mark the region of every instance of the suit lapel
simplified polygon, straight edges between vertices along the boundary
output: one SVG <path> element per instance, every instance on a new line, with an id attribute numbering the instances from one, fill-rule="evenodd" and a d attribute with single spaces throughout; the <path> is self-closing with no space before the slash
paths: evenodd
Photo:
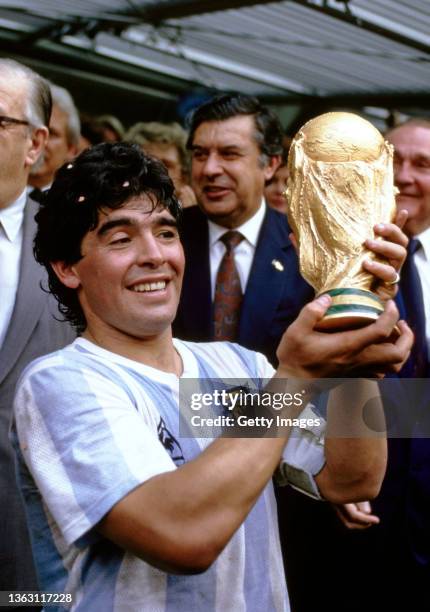
<path id="1" fill-rule="evenodd" d="M 205 340 L 213 336 L 211 287 L 210 282 L 209 241 L 209 233 L 207 219 L 196 206 L 184 211 L 184 220 L 182 237 L 186 257 L 186 261 L 180 309 L 180 316 L 185 330 L 192 329 L 196 339 Z"/>
<path id="2" fill-rule="evenodd" d="M 294 300 L 295 286 L 295 277 L 297 273 L 297 264 L 295 251 L 288 237 L 288 230 L 286 224 L 280 223 L 280 219 L 268 208 L 261 230 L 242 306 L 239 337 L 239 343 L 243 343 L 245 339 L 253 338 L 254 344 L 258 344 L 265 336 L 269 330 L 278 306 L 281 300 L 285 300 L 285 293 L 288 287 L 291 287 L 291 296 Z"/>
<path id="3" fill-rule="evenodd" d="M 26 345 L 43 311 L 46 301 L 46 297 L 40 287 L 41 281 L 46 279 L 43 268 L 35 261 L 33 253 L 33 242 L 36 226 L 34 219 L 37 208 L 31 200 L 27 200 L 24 214 L 23 229 L 23 240 L 20 267 L 19 281 L 16 300 L 8 332 L 0 352 L 0 384 L 12 369 Z"/>
<path id="4" fill-rule="evenodd" d="M 412 254 L 410 251 L 402 269 L 402 274 L 400 288 L 406 312 L 406 319 L 411 327 L 415 335 L 415 339 L 410 358 L 407 363 L 411 370 L 413 377 L 427 377 L 429 374 L 429 363 L 427 345 L 425 334 L 426 325 L 425 320 L 424 300 L 421 282 Z M 410 244 L 417 243 L 413 239 Z"/>

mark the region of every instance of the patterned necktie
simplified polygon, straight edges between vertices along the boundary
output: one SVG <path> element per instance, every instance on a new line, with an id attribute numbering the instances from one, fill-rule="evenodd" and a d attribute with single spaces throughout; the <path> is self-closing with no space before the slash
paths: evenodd
<path id="1" fill-rule="evenodd" d="M 425 330 L 425 319 L 423 295 L 422 288 L 419 276 L 414 260 L 413 256 L 421 246 L 419 240 L 415 239 L 411 239 L 408 246 L 408 256 L 402 269 L 400 286 L 406 309 L 407 317 L 407 321 L 415 335 L 414 345 L 413 345 L 409 362 L 412 369 L 412 376 L 419 378 L 426 377 L 427 373 L 428 360 Z"/>
<path id="2" fill-rule="evenodd" d="M 234 231 L 230 231 L 221 236 L 220 240 L 226 245 L 226 252 L 220 264 L 216 280 L 214 306 L 214 340 L 224 340 L 235 341 L 237 337 L 238 327 L 240 316 L 240 309 L 243 296 L 239 276 L 234 259 L 234 249 L 244 238 L 240 232 Z"/>

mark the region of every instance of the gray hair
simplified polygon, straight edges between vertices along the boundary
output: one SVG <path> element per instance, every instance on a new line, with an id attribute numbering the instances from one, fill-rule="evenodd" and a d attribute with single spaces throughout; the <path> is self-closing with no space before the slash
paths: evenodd
<path id="1" fill-rule="evenodd" d="M 79 143 L 81 132 L 81 128 L 79 114 L 71 95 L 66 89 L 52 83 L 49 83 L 51 90 L 53 104 L 59 107 L 67 116 L 67 126 L 66 130 L 67 140 L 69 145 L 78 145 Z"/>
<path id="2" fill-rule="evenodd" d="M 161 143 L 175 146 L 178 152 L 181 165 L 184 173 L 188 170 L 189 160 L 189 156 L 186 147 L 187 133 L 179 124 L 175 122 L 167 124 L 156 122 L 139 122 L 132 126 L 124 136 L 124 141 L 133 142 L 142 147 L 149 143 Z"/>
<path id="3" fill-rule="evenodd" d="M 50 89 L 48 81 L 27 66 L 8 58 L 0 58 L 0 74 L 13 78 L 23 79 L 27 84 L 27 98 L 25 102 L 25 108 L 26 118 L 33 127 L 48 126 L 51 114 L 52 106 L 52 101 Z"/>

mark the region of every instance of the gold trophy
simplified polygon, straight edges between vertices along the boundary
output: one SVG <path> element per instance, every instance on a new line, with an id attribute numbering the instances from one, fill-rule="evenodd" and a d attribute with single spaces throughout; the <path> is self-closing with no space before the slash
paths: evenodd
<path id="1" fill-rule="evenodd" d="M 376 279 L 362 268 L 363 259 L 377 257 L 362 244 L 366 239 L 374 236 L 373 227 L 376 223 L 391 222 L 395 215 L 395 189 L 393 179 L 393 148 L 372 124 L 355 114 L 343 112 L 331 112 L 319 116 L 306 123 L 295 136 L 290 149 L 288 164 L 289 176 L 286 194 L 288 205 L 288 220 L 297 240 L 301 275 L 313 286 L 317 295 L 328 293 L 332 298 L 332 304 L 317 328 L 328 330 L 338 330 L 362 327 L 377 319 L 384 308 L 380 298 L 371 290 Z"/>

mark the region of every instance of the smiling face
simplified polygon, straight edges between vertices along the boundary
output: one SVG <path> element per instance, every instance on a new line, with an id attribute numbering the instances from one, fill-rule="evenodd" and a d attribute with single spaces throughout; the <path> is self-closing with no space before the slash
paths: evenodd
<path id="1" fill-rule="evenodd" d="M 406 209 L 410 214 L 404 229 L 409 236 L 415 236 L 430 227 L 430 127 L 412 124 L 406 124 L 387 133 L 387 140 L 393 144 L 395 149 L 394 160 L 394 175 L 395 183 L 400 192 L 396 198 L 398 209 Z"/>
<path id="2" fill-rule="evenodd" d="M 254 215 L 261 204 L 265 182 L 272 177 L 280 160 L 272 157 L 269 162 L 262 164 L 261 153 L 255 138 L 255 125 L 253 117 L 249 115 L 238 115 L 222 121 L 206 121 L 200 124 L 195 131 L 191 147 L 192 153 L 192 185 L 199 204 L 209 219 L 227 228 L 237 228 Z"/>
<path id="3" fill-rule="evenodd" d="M 168 210 L 158 207 L 152 212 L 153 205 L 148 196 L 144 195 L 132 199 L 119 209 L 106 211 L 100 214 L 97 227 L 85 235 L 81 247 L 82 259 L 72 265 L 57 263 L 54 267 L 61 281 L 68 287 L 77 289 L 79 299 L 87 324 L 86 334 L 95 339 L 102 339 L 101 345 L 108 346 L 110 339 L 125 342 L 131 338 L 136 339 L 155 338 L 169 331 L 178 306 L 184 267 L 184 257 L 175 220 Z"/>

